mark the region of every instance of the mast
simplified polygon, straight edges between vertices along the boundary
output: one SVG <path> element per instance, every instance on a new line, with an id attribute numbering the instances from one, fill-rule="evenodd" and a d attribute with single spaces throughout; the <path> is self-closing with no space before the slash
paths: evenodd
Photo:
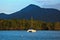
<path id="1" fill-rule="evenodd" d="M 33 28 L 33 17 L 31 15 L 31 28 Z"/>

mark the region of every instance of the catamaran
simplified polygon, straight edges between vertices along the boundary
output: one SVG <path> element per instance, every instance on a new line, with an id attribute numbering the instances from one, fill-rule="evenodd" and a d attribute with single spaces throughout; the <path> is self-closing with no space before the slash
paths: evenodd
<path id="1" fill-rule="evenodd" d="M 28 29 L 27 32 L 36 32 L 36 30 L 32 29 Z"/>
<path id="2" fill-rule="evenodd" d="M 31 28 L 26 31 L 29 32 L 36 32 L 36 30 L 32 28 L 33 26 L 33 18 L 31 16 Z"/>

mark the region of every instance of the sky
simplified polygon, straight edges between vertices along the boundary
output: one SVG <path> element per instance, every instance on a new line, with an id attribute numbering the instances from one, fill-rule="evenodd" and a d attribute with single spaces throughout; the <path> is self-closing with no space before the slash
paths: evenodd
<path id="1" fill-rule="evenodd" d="M 60 6 L 59 8 L 60 4 L 60 0 L 0 0 L 0 13 L 11 14 L 20 10 L 31 4 L 34 4 L 43 8 L 54 8 L 60 10 Z"/>

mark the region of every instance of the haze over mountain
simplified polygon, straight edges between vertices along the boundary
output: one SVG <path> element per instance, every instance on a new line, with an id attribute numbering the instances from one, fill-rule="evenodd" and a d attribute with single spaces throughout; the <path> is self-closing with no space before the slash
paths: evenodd
<path id="1" fill-rule="evenodd" d="M 59 8 L 60 6 L 60 2 L 59 4 L 51 5 L 44 5 L 44 8 L 52 8 L 60 10 Z"/>
<path id="2" fill-rule="evenodd" d="M 31 17 L 31 15 L 34 19 L 39 20 L 40 20 L 48 22 L 58 22 L 56 21 L 60 22 L 60 11 L 55 9 L 47 8 L 49 9 L 45 8 L 40 8 L 39 6 L 31 4 L 32 5 L 29 5 L 21 10 L 16 12 L 9 15 L 5 14 L 4 13 L 0 14 L 0 19 L 30 19 Z"/>

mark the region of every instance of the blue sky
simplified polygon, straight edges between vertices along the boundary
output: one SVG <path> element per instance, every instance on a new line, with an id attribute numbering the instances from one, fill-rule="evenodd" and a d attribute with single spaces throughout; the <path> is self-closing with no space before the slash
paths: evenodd
<path id="1" fill-rule="evenodd" d="M 22 9 L 31 4 L 34 4 L 39 6 L 43 8 L 54 8 L 60 10 L 59 4 L 60 6 L 60 0 L 0 0 L 0 13 L 11 14 Z"/>

